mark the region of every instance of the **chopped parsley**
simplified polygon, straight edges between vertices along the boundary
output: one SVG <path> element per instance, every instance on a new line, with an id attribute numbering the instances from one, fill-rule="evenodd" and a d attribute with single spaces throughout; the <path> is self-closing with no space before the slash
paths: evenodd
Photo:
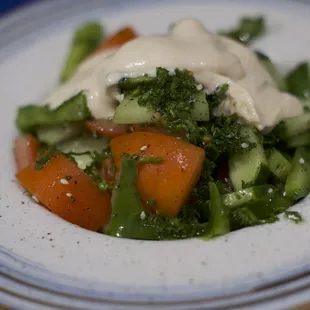
<path id="1" fill-rule="evenodd" d="M 139 163 L 154 164 L 162 162 L 162 158 L 160 157 L 142 157 L 139 159 Z"/>
<path id="2" fill-rule="evenodd" d="M 197 94 L 202 91 L 199 87 L 193 76 L 192 71 L 176 69 L 172 72 L 160 67 L 156 69 L 156 77 L 152 81 L 148 78 L 146 83 L 144 79 L 133 79 L 132 84 L 126 78 L 126 84 L 122 79 L 119 83 L 119 86 L 124 95 L 138 96 L 138 102 L 140 106 L 147 107 L 153 111 L 157 121 L 167 128 L 169 132 L 184 134 L 184 139 L 191 143 L 206 149 L 206 157 L 203 174 L 205 177 L 210 178 L 214 171 L 217 165 L 217 160 L 221 157 L 232 153 L 249 151 L 256 145 L 240 134 L 243 125 L 239 124 L 235 115 L 228 117 L 212 117 L 212 110 L 224 100 L 229 86 L 225 84 L 217 87 L 215 91 L 206 95 L 206 99 L 209 106 L 209 111 L 212 118 L 208 121 L 198 121 L 193 118 L 192 112 L 197 102 Z M 247 148 L 242 147 L 242 144 L 247 144 Z M 124 87 L 124 85 L 130 85 L 131 87 Z"/>
<path id="3" fill-rule="evenodd" d="M 83 171 L 92 178 L 92 179 L 97 185 L 100 191 L 105 191 L 111 189 L 112 189 L 116 186 L 112 184 L 108 184 L 106 180 L 104 179 L 102 174 L 100 170 L 102 164 L 106 159 L 110 159 L 109 167 L 107 167 L 113 171 L 115 171 L 115 167 L 113 161 L 111 150 L 109 148 L 100 153 L 96 152 L 88 152 L 90 156 L 92 156 L 94 160 L 93 161 L 91 165 L 86 167 Z"/>
<path id="4" fill-rule="evenodd" d="M 44 167 L 49 160 L 57 154 L 61 152 L 59 150 L 55 148 L 50 148 L 52 149 L 47 150 L 45 154 L 40 157 L 36 162 L 35 167 L 35 169 L 40 170 Z"/>
<path id="5" fill-rule="evenodd" d="M 147 214 L 144 218 L 142 224 L 146 227 L 153 228 L 155 232 L 155 236 L 159 239 L 182 239 L 194 237 L 197 237 L 201 235 L 206 231 L 208 224 L 206 223 L 199 223 L 195 218 L 171 217 L 162 217 L 156 214 Z"/>

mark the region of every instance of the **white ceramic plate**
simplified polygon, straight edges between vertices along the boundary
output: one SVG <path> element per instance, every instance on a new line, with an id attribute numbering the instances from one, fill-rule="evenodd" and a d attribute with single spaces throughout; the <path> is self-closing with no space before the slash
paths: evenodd
<path id="1" fill-rule="evenodd" d="M 201 0 L 175 1 L 131 1 L 61 0 L 45 2 L 16 13 L 0 22 L 0 122 L 1 126 L 0 139 L 1 170 L 0 177 L 0 301 L 15 308 L 30 309 L 48 309 L 53 307 L 83 309 L 191 309 L 209 308 L 216 309 L 235 305 L 251 307 L 266 305 L 272 308 L 293 305 L 310 299 L 310 222 L 309 198 L 293 208 L 301 212 L 306 221 L 299 225 L 283 220 L 274 224 L 245 229 L 211 241 L 193 240 L 161 242 L 147 242 L 117 239 L 87 231 L 67 223 L 34 203 L 24 196 L 21 189 L 14 179 L 14 161 L 12 155 L 12 142 L 16 133 L 14 119 L 17 106 L 38 100 L 55 86 L 73 29 L 81 22 L 93 18 L 100 18 L 109 32 L 125 24 L 132 24 L 141 34 L 164 33 L 171 22 L 182 17 L 198 17 L 212 30 L 233 26 L 240 15 L 265 13 L 268 23 L 268 35 L 254 44 L 286 69 L 301 60 L 310 59 L 310 4 L 293 1 L 206 1 Z M 266 285 L 299 275 L 303 275 L 272 288 Z"/>

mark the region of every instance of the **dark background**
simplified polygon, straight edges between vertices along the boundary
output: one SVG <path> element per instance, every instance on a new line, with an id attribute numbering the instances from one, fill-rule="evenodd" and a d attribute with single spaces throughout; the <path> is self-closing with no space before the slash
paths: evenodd
<path id="1" fill-rule="evenodd" d="M 3 15 L 8 13 L 17 8 L 30 3 L 35 1 L 33 0 L 0 0 L 0 14 Z M 39 2 L 41 0 L 35 0 Z M 51 1 L 53 0 L 48 0 Z"/>

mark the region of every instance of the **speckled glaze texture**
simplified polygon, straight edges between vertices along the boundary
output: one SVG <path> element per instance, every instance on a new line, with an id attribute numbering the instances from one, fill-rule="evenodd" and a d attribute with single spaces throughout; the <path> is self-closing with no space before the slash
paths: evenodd
<path id="1" fill-rule="evenodd" d="M 8 18 L 0 22 L 0 125 L 0 154 L 1 162 L 0 187 L 0 301 L 17 308 L 30 309 L 49 309 L 53 307 L 83 309 L 173 309 L 218 309 L 226 305 L 243 305 L 248 303 L 247 309 L 267 305 L 273 309 L 281 308 L 284 300 L 286 306 L 309 300 L 310 290 L 300 289 L 309 286 L 310 260 L 310 203 L 308 198 L 293 208 L 301 212 L 305 222 L 297 225 L 284 219 L 274 224 L 244 229 L 212 241 L 192 240 L 161 242 L 147 242 L 117 239 L 87 231 L 61 220 L 26 197 L 14 177 L 14 159 L 12 155 L 13 140 L 16 134 L 14 122 L 17 107 L 25 103 L 36 102 L 55 86 L 73 29 L 81 22 L 92 18 L 101 19 L 107 30 L 112 31 L 125 24 L 131 24 L 142 34 L 164 33 L 174 20 L 184 17 L 197 17 L 211 30 L 229 27 L 235 23 L 238 17 L 248 14 L 265 13 L 268 23 L 268 35 L 257 41 L 254 47 L 263 51 L 285 70 L 301 60 L 310 59 L 310 4 L 288 1 L 198 1 L 88 1 L 88 7 L 84 1 L 75 1 L 75 7 L 67 0 L 49 1 Z M 249 295 L 239 295 L 261 286 L 299 274 L 305 274 L 302 278 L 277 288 Z M 279 300 L 270 297 L 282 295 L 285 290 L 292 292 L 290 298 Z"/>

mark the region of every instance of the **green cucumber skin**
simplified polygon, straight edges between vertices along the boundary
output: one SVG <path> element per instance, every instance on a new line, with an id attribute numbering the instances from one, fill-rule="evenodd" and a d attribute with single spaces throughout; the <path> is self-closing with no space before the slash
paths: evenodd
<path id="1" fill-rule="evenodd" d="M 85 93 L 82 91 L 62 103 L 59 107 L 55 109 L 51 109 L 47 106 L 31 105 L 21 106 L 18 110 L 16 121 L 16 125 L 20 131 L 34 133 L 39 127 L 57 126 L 80 121 L 84 121 L 91 118 L 91 114 L 88 108 L 87 103 L 87 99 Z"/>
<path id="2" fill-rule="evenodd" d="M 288 118 L 282 121 L 279 125 L 277 129 L 278 134 L 286 141 L 287 141 L 296 136 L 307 132 L 310 131 L 310 113 L 304 113 L 304 114 L 294 117 Z"/>
<path id="3" fill-rule="evenodd" d="M 291 162 L 279 151 L 273 148 L 272 148 L 267 156 L 267 157 L 269 168 L 272 174 L 278 179 L 282 182 L 286 182 L 285 181 L 291 169 Z"/>
<path id="4" fill-rule="evenodd" d="M 230 209 L 234 209 L 239 208 L 245 205 L 256 202 L 257 201 L 262 197 L 266 197 L 272 195 L 275 189 L 273 185 L 269 184 L 265 184 L 267 185 L 256 186 L 230 193 L 223 195 L 223 203 Z"/>
<path id="5" fill-rule="evenodd" d="M 153 117 L 154 113 L 155 112 L 150 110 L 146 107 L 143 107 L 139 105 L 138 101 L 139 97 L 134 97 L 128 96 L 124 98 L 124 99 L 117 107 L 113 118 L 113 122 L 117 124 L 131 124 L 146 123 L 150 123 L 154 121 Z"/>
<path id="6" fill-rule="evenodd" d="M 89 22 L 84 24 L 77 28 L 74 34 L 72 41 L 70 50 L 68 52 L 65 63 L 60 76 L 60 82 L 62 83 L 68 80 L 74 73 L 78 66 L 86 57 L 92 53 L 95 49 L 103 40 L 105 36 L 104 31 L 99 23 L 95 22 Z"/>
<path id="7" fill-rule="evenodd" d="M 255 133 L 251 127 L 244 127 L 243 130 L 244 135 L 247 135 L 250 141 L 256 143 L 256 147 L 249 151 L 243 154 L 236 154 L 232 156 L 229 160 L 229 176 L 236 191 L 243 189 L 243 182 L 249 187 L 256 185 L 260 185 L 266 183 L 270 171 L 269 170 L 268 164 L 263 147 Z"/>
<path id="8" fill-rule="evenodd" d="M 140 106 L 138 102 L 139 100 L 139 96 L 126 95 L 117 107 L 113 118 L 113 122 L 117 124 L 132 124 L 153 123 L 155 120 L 154 116 L 155 112 L 146 107 Z M 210 117 L 209 106 L 206 99 L 206 95 L 204 91 L 202 91 L 197 94 L 196 101 L 194 108 L 192 112 L 193 119 L 197 121 L 209 121 Z"/>
<path id="9" fill-rule="evenodd" d="M 224 203 L 221 195 L 215 183 L 209 182 L 208 186 L 209 188 L 210 199 L 208 203 L 209 215 L 209 225 L 206 233 L 200 237 L 205 240 L 206 240 L 224 235 L 230 232 L 230 226 L 229 213 L 228 209 Z"/>
<path id="10" fill-rule="evenodd" d="M 304 147 L 300 147 L 296 149 L 295 154 L 292 161 L 292 167 L 286 181 L 285 188 L 286 196 L 290 198 L 295 200 L 295 201 L 305 197 L 309 194 L 310 190 L 310 151 Z"/>
<path id="11" fill-rule="evenodd" d="M 295 148 L 303 146 L 309 146 L 310 144 L 310 132 L 305 132 L 305 133 L 291 137 L 287 142 L 287 147 L 290 148 Z"/>
<path id="12" fill-rule="evenodd" d="M 132 90 L 138 87 L 139 85 L 144 84 L 152 84 L 156 83 L 156 78 L 148 76 L 149 75 L 144 75 L 133 78 L 122 78 L 118 83 L 119 88 L 122 90 Z"/>
<path id="13" fill-rule="evenodd" d="M 91 156 L 91 152 L 96 152 L 100 154 L 103 151 L 108 148 L 109 144 L 108 140 L 104 138 L 97 139 L 93 137 L 89 136 L 83 136 L 78 138 L 70 140 L 60 144 L 57 146 L 60 151 L 66 154 L 70 154 L 74 158 L 77 163 L 78 167 L 83 170 L 92 165 L 95 159 Z"/>
<path id="14" fill-rule="evenodd" d="M 36 134 L 38 139 L 41 143 L 45 143 L 49 145 L 55 145 L 59 143 L 61 143 L 78 136 L 82 133 L 83 129 L 83 125 L 81 124 L 67 124 L 63 125 L 48 127 L 42 127 L 37 129 Z"/>
<path id="15" fill-rule="evenodd" d="M 143 205 L 136 188 L 136 180 L 138 172 L 138 166 L 139 162 L 135 159 L 125 155 L 122 159 L 121 169 L 118 181 L 118 186 L 113 190 L 112 199 L 112 213 L 110 221 L 107 226 L 105 233 L 108 235 L 121 238 L 154 240 L 156 237 L 154 227 L 144 226 L 140 214 L 145 212 Z"/>

